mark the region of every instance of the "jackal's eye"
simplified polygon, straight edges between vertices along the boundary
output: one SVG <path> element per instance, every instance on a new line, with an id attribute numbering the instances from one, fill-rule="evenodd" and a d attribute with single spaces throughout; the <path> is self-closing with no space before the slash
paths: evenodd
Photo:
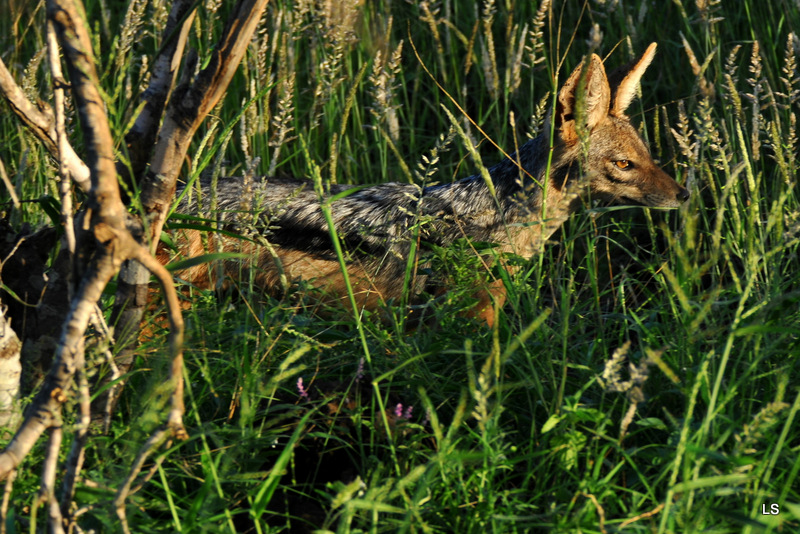
<path id="1" fill-rule="evenodd" d="M 621 160 L 616 160 L 612 162 L 618 169 L 623 170 L 629 170 L 633 166 L 631 162 L 628 160 L 623 159 Z"/>

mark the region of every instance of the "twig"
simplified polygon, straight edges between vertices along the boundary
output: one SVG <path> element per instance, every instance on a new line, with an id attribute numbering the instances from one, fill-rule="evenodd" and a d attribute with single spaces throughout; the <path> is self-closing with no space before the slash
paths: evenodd
<path id="1" fill-rule="evenodd" d="M 170 325 L 169 341 L 172 360 L 170 370 L 170 380 L 174 386 L 171 397 L 171 407 L 167 423 L 175 438 L 183 440 L 188 437 L 182 421 L 184 410 L 183 394 L 184 390 L 183 377 L 183 346 L 184 324 L 181 312 L 179 299 L 170 274 L 148 251 L 144 246 L 138 246 L 134 258 L 138 261 L 154 275 L 158 281 L 164 294 Z"/>
<path id="2" fill-rule="evenodd" d="M 167 436 L 169 430 L 167 426 L 162 426 L 155 432 L 151 436 L 145 443 L 132 464 L 131 469 L 128 476 L 119 489 L 113 503 L 116 512 L 120 520 L 124 532 L 128 534 L 130 531 L 127 524 L 126 513 L 124 504 L 127 497 L 130 493 L 130 488 L 134 480 L 138 475 L 141 470 L 144 463 L 151 452 L 163 443 Z"/>
<path id="3" fill-rule="evenodd" d="M 65 155 L 68 151 L 69 144 L 66 132 L 64 106 L 65 99 L 64 90 L 66 83 L 63 78 L 56 35 L 52 22 L 47 21 L 47 38 L 48 56 L 52 78 L 54 82 L 55 128 L 57 140 L 57 147 L 59 166 L 60 185 L 59 190 L 61 202 L 61 221 L 65 231 L 65 236 L 70 257 L 70 267 L 76 250 L 76 241 L 73 224 L 73 213 L 71 187 L 71 174 L 69 166 L 62 163 L 66 161 Z M 72 269 L 68 269 L 67 276 L 68 297 L 71 301 L 72 293 Z"/>
<path id="4" fill-rule="evenodd" d="M 66 393 L 70 387 L 75 370 L 75 357 L 83 348 L 83 338 L 90 316 L 106 285 L 119 267 L 108 255 L 98 254 L 94 259 L 94 264 L 80 286 L 67 317 L 51 368 L 27 413 L 24 421 L 12 439 L 0 455 L 0 480 L 8 475 L 27 455 L 41 434 L 55 424 L 63 403 L 67 400 Z"/>
<path id="5" fill-rule="evenodd" d="M 41 110 L 28 100 L 19 86 L 15 81 L 0 58 L 0 93 L 8 102 L 12 110 L 28 128 L 45 146 L 54 157 L 59 157 L 56 132 L 52 111 L 45 103 Z M 83 191 L 88 192 L 90 188 L 90 172 L 88 167 L 77 155 L 71 145 L 67 145 L 67 149 L 61 160 L 61 165 L 68 165 L 71 170 L 73 179 Z"/>
<path id="6" fill-rule="evenodd" d="M 4 489 L 2 504 L 0 507 L 0 534 L 7 534 L 6 526 L 10 499 L 13 488 L 13 484 L 16 477 L 16 470 L 12 470 L 7 477 Z"/>
<path id="7" fill-rule="evenodd" d="M 623 529 L 627 526 L 635 522 L 652 516 L 660 512 L 665 507 L 664 503 L 661 503 L 652 510 L 634 517 L 626 520 L 622 522 L 619 526 L 619 530 Z"/>
<path id="8" fill-rule="evenodd" d="M 76 372 L 78 384 L 80 417 L 69 455 L 66 461 L 66 471 L 62 485 L 61 508 L 61 513 L 67 520 L 67 524 L 71 527 L 76 522 L 71 513 L 71 506 L 75 491 L 75 487 L 81 471 L 85 457 L 85 446 L 88 438 L 91 421 L 91 402 L 88 381 L 86 377 L 85 364 L 79 365 Z"/>
<path id="9" fill-rule="evenodd" d="M 48 509 L 48 522 L 50 527 L 50 531 L 55 534 L 63 534 L 63 525 L 61 513 L 55 495 L 54 486 L 59 454 L 63 437 L 63 431 L 61 425 L 51 427 L 50 438 L 43 469 L 42 482 L 35 505 L 37 507 L 46 502 Z"/>
<path id="10" fill-rule="evenodd" d="M 16 209 L 19 209 L 21 205 L 15 189 L 8 176 L 2 158 L 0 158 L 0 177 L 5 185 L 10 195 L 13 204 Z"/>
<path id="11" fill-rule="evenodd" d="M 23 236 L 19 238 L 5 258 L 0 258 L 0 275 L 1 273 L 3 264 L 9 260 L 16 253 L 18 249 L 22 244 L 28 236 Z"/>
<path id="12" fill-rule="evenodd" d="M 133 495 L 142 489 L 152 478 L 162 464 L 166 456 L 167 455 L 161 455 L 155 459 L 152 465 L 142 477 L 136 485 L 131 487 L 128 494 Z M 169 449 L 172 445 L 172 440 L 168 439 L 164 445 L 164 449 Z"/>
<path id="13" fill-rule="evenodd" d="M 103 425 L 103 432 L 107 433 L 110 427 L 112 412 L 120 393 L 124 385 L 124 381 L 119 380 L 121 374 L 113 353 L 107 347 L 104 351 L 106 362 L 110 369 L 111 373 L 108 379 L 111 384 L 108 389 L 102 409 Z"/>
<path id="14" fill-rule="evenodd" d="M 24 93 L 8 70 L 4 62 L 0 58 L 0 90 L 12 110 L 45 146 L 51 154 L 57 154 L 52 110 L 46 105 L 39 109 L 25 97 Z"/>
<path id="15" fill-rule="evenodd" d="M 114 346 L 114 340 L 113 335 L 104 318 L 99 306 L 96 306 L 94 314 L 92 318 L 92 324 L 97 331 L 101 333 L 104 341 L 104 347 L 103 352 L 107 364 L 111 370 L 111 374 L 107 380 L 112 384 L 107 391 L 102 407 L 103 423 L 103 431 L 108 432 L 110 425 L 112 410 L 119 393 L 124 385 L 124 381 L 118 381 L 121 375 L 114 356 L 109 347 Z M 88 411 L 91 412 L 91 404 Z"/>
<path id="16" fill-rule="evenodd" d="M 154 275 L 158 281 L 164 294 L 170 325 L 169 340 L 172 360 L 170 370 L 170 381 L 173 386 L 170 411 L 166 425 L 155 431 L 143 446 L 136 458 L 125 481 L 118 491 L 113 504 L 125 532 L 129 532 L 126 518 L 125 501 L 132 492 L 137 490 L 152 477 L 162 460 L 158 460 L 152 469 L 150 469 L 139 486 L 135 490 L 131 490 L 131 485 L 141 471 L 143 464 L 149 456 L 169 435 L 182 440 L 188 437 L 183 422 L 184 405 L 183 398 L 183 357 L 182 350 L 184 326 L 180 308 L 179 299 L 170 274 L 149 252 L 144 246 L 137 246 L 132 256 Z"/>
<path id="17" fill-rule="evenodd" d="M 598 501 L 596 497 L 592 494 L 584 492 L 581 492 L 582 495 L 590 500 L 593 504 L 598 514 L 598 518 L 599 522 L 598 526 L 600 530 L 604 534 L 608 533 L 605 527 L 605 512 L 603 508 Z"/>

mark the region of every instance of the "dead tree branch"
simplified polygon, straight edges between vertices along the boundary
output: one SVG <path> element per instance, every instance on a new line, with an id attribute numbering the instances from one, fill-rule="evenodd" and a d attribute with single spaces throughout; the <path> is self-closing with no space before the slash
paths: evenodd
<path id="1" fill-rule="evenodd" d="M 164 39 L 153 63 L 152 75 L 148 87 L 140 97 L 146 102 L 130 130 L 125 137 L 132 176 L 127 179 L 137 181 L 141 177 L 155 145 L 159 125 L 177 77 L 187 38 L 196 14 L 194 0 L 176 0 L 172 5 L 163 33 Z M 123 177 L 128 171 L 128 167 L 120 165 L 117 170 Z"/>
<path id="2" fill-rule="evenodd" d="M 145 238 L 154 252 L 176 189 L 177 179 L 191 140 L 198 127 L 224 94 L 245 52 L 268 0 L 240 0 L 234 9 L 206 68 L 199 72 L 193 82 L 181 84 L 170 98 L 165 117 L 158 134 L 159 141 L 155 148 L 148 173 L 141 185 L 141 200 L 151 233 Z M 120 356 L 117 362 L 122 372 L 126 372 L 132 362 L 131 345 L 147 305 L 149 274 L 148 270 L 136 262 L 126 262 L 119 276 L 112 321 L 116 326 L 116 335 Z"/>
<path id="3" fill-rule="evenodd" d="M 75 494 L 75 489 L 85 458 L 85 446 L 88 440 L 91 421 L 89 384 L 85 372 L 79 369 L 78 374 L 79 409 L 80 414 L 75 436 L 72 443 L 69 455 L 65 463 L 65 472 L 62 484 L 61 507 L 62 517 L 67 518 L 67 522 L 72 525 L 75 521 L 71 505 Z"/>
<path id="4" fill-rule="evenodd" d="M 160 236 L 169 206 L 168 200 L 172 198 L 176 189 L 177 176 L 192 138 L 198 127 L 224 94 L 244 54 L 268 0 L 241 0 L 235 8 L 206 68 L 199 72 L 194 81 L 186 87 L 179 87 L 170 101 L 166 117 L 159 133 L 160 141 L 155 149 L 150 170 L 142 185 L 142 203 L 150 220 L 152 237 Z M 151 243 L 151 251 L 155 250 L 156 238 Z"/>
<path id="5" fill-rule="evenodd" d="M 61 165 L 67 167 L 74 181 L 84 192 L 88 192 L 90 185 L 90 174 L 88 166 L 82 161 L 69 143 L 63 148 L 63 154 L 59 155 L 58 140 L 55 120 L 52 109 L 46 103 L 42 103 L 37 107 L 26 98 L 22 90 L 15 81 L 1 58 L 0 60 L 0 91 L 12 110 L 28 128 L 44 145 L 53 157 L 58 158 Z"/>
<path id="6" fill-rule="evenodd" d="M 173 3 L 164 32 L 165 36 L 153 65 L 153 72 L 149 86 L 142 96 L 146 102 L 126 138 L 132 176 L 127 181 L 139 181 L 155 146 L 160 123 L 174 86 L 188 34 L 195 16 L 196 3 L 192 0 L 177 0 Z M 116 325 L 115 332 L 117 354 L 115 365 L 121 374 L 127 372 L 133 361 L 133 352 L 140 324 L 148 299 L 149 271 L 133 261 L 127 261 L 123 265 L 119 276 L 111 322 Z M 96 413 L 111 413 L 118 389 L 109 389 L 96 400 Z M 161 137 L 161 143 L 170 141 Z M 118 170 L 125 166 L 118 165 Z M 129 172 L 126 167 L 122 172 Z"/>
<path id="7" fill-rule="evenodd" d="M 119 489 L 112 504 L 121 522 L 124 532 L 129 533 L 127 522 L 125 506 L 125 501 L 131 493 L 131 487 L 134 481 L 143 468 L 145 462 L 151 453 L 160 447 L 168 437 L 169 433 L 166 427 L 161 427 L 150 436 L 137 455 L 126 479 Z M 152 476 L 155 471 L 151 471 L 148 475 Z"/>
<path id="8" fill-rule="evenodd" d="M 83 336 L 94 307 L 94 303 L 98 301 L 106 284 L 116 272 L 112 255 L 102 254 L 94 261 L 89 273 L 84 278 L 76 294 L 70 314 L 67 318 L 52 366 L 41 388 L 35 397 L 20 428 L 0 455 L 0 479 L 5 478 L 10 471 L 14 470 L 30 451 L 43 432 L 56 424 L 63 404 L 67 400 L 66 393 L 70 387 L 75 370 L 75 354 L 83 349 Z"/>
<path id="9" fill-rule="evenodd" d="M 150 224 L 151 251 L 155 250 L 170 204 L 175 192 L 178 174 L 192 138 L 198 127 L 223 95 L 244 54 L 268 0 L 244 0 L 237 4 L 207 67 L 197 75 L 194 82 L 178 88 L 170 101 L 165 119 L 158 136 L 160 141 L 155 148 L 149 172 L 143 183 L 141 200 Z M 167 427 L 156 431 L 142 448 L 125 482 L 117 493 L 114 504 L 123 526 L 127 530 L 124 502 L 146 459 L 167 437 L 166 429 L 171 429 L 175 436 L 176 427 L 182 429 L 183 395 L 181 338 L 176 337 L 182 334 L 182 318 L 179 312 L 179 303 L 168 273 L 145 249 L 141 249 L 136 262 L 128 262 L 120 274 L 122 293 L 118 290 L 116 306 L 127 305 L 117 321 L 121 331 L 118 338 L 138 329 L 146 302 L 148 273 L 153 272 L 165 293 L 171 326 L 170 343 L 172 351 L 171 379 L 174 385 Z"/>
<path id="10" fill-rule="evenodd" d="M 128 216 L 121 199 L 116 177 L 112 138 L 101 95 L 88 32 L 83 24 L 83 17 L 74 3 L 67 0 L 49 0 L 48 5 L 48 18 L 53 23 L 63 48 L 87 150 L 87 160 L 91 173 L 91 187 L 79 240 L 87 254 L 89 265 L 74 298 L 61 335 L 54 361 L 20 428 L 0 456 L 0 478 L 4 477 L 17 467 L 45 430 L 58 426 L 62 407 L 78 366 L 83 364 L 84 335 L 95 306 L 108 282 L 118 271 L 124 260 L 135 257 L 152 267 L 152 262 L 145 259 L 138 244 L 127 229 Z M 173 334 L 173 347 L 176 360 L 181 363 L 182 320 L 172 318 L 172 323 L 180 331 Z M 179 416 L 170 413 L 171 430 L 178 436 L 185 435 Z M 182 401 L 173 404 L 173 410 L 180 410 L 183 406 Z M 182 392 L 182 383 L 174 387 Z M 159 279 L 163 281 L 163 273 L 159 272 Z M 176 295 L 167 300 L 177 301 Z M 168 281 L 164 286 L 173 289 Z"/>
<path id="11" fill-rule="evenodd" d="M 6 534 L 6 523 L 11 494 L 13 489 L 13 485 L 16 475 L 16 471 L 12 471 L 7 478 L 4 487 L 2 503 L 0 506 L 0 534 Z"/>
<path id="12" fill-rule="evenodd" d="M 57 142 L 57 154 L 59 162 L 64 161 L 68 156 L 71 146 L 68 141 L 65 125 L 65 88 L 67 84 L 63 79 L 58 43 L 52 21 L 47 22 L 47 43 L 49 64 L 54 85 L 53 90 L 55 113 L 54 117 Z M 72 168 L 61 164 L 59 170 L 60 185 L 59 189 L 61 200 L 61 221 L 65 231 L 65 239 L 67 243 L 67 250 L 71 260 L 76 250 L 76 244 L 73 223 L 73 215 L 71 185 L 73 178 L 71 174 Z M 68 288 L 71 288 L 70 273 L 68 273 Z"/>
<path id="13" fill-rule="evenodd" d="M 113 150 L 113 141 L 102 97 L 98 88 L 99 82 L 92 53 L 91 41 L 87 30 L 81 21 L 83 17 L 74 3 L 65 1 L 49 0 L 47 4 L 48 18 L 54 24 L 64 52 L 87 151 L 87 164 L 90 168 L 91 186 L 89 206 L 93 217 L 115 228 L 125 228 L 126 211 L 122 203 L 116 179 L 115 160 Z"/>
<path id="14" fill-rule="evenodd" d="M 50 429 L 50 438 L 45 460 L 42 477 L 42 483 L 35 505 L 47 504 L 49 522 L 52 534 L 63 534 L 63 520 L 59 506 L 55 494 L 55 482 L 58 463 L 58 459 L 63 437 L 63 428 L 59 425 Z"/>
<path id="15" fill-rule="evenodd" d="M 184 412 L 183 395 L 183 351 L 182 353 L 184 324 L 177 292 L 174 287 L 172 277 L 165 267 L 154 258 L 144 246 L 138 246 L 133 257 L 155 276 L 165 297 L 170 325 L 169 343 L 172 360 L 170 370 L 170 380 L 173 385 L 171 408 L 168 418 L 167 425 L 180 440 L 187 437 L 183 427 L 182 418 Z"/>
<path id="16" fill-rule="evenodd" d="M 20 427 L 0 456 L 0 479 L 10 477 L 44 432 L 51 430 L 50 455 L 45 467 L 43 494 L 49 504 L 50 529 L 57 532 L 74 524 L 75 516 L 69 512 L 75 483 L 81 468 L 89 418 L 88 391 L 84 371 L 84 335 L 107 282 L 127 264 L 119 279 L 118 310 L 130 294 L 141 307 L 119 325 L 137 332 L 151 272 L 164 292 L 170 324 L 170 365 L 171 401 L 166 423 L 146 441 L 113 503 L 124 523 L 124 503 L 147 458 L 166 440 L 187 438 L 183 422 L 183 323 L 178 298 L 169 273 L 152 255 L 176 189 L 178 175 L 192 139 L 203 120 L 223 96 L 247 48 L 268 0 L 240 0 L 235 6 L 223 34 L 206 67 L 193 77 L 187 68 L 187 81 L 175 89 L 177 74 L 197 3 L 190 0 L 175 0 L 148 92 L 141 96 L 147 101 L 126 139 L 131 168 L 130 179 L 137 180 L 148 167 L 147 175 L 141 180 L 141 201 L 146 219 L 144 226 L 127 212 L 116 180 L 123 164 L 115 160 L 112 138 L 84 14 L 75 0 L 47 0 L 47 14 L 62 49 L 86 149 L 85 166 L 67 143 L 58 95 L 55 115 L 49 107 L 36 108 L 24 96 L 0 63 L 0 88 L 14 110 L 62 164 L 62 179 L 85 180 L 88 199 L 80 216 L 76 219 L 75 278 L 80 280 L 60 335 L 53 362 Z M 77 376 L 80 380 L 81 423 L 74 441 L 64 482 L 65 489 L 60 510 L 53 497 L 62 408 Z M 58 88 L 63 88 L 55 39 L 49 40 L 53 79 Z M 150 231 L 142 236 L 143 226 Z"/>

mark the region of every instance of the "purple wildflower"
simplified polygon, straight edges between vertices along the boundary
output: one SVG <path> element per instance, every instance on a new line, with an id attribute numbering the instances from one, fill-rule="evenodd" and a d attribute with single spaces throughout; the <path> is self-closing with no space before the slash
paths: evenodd
<path id="1" fill-rule="evenodd" d="M 413 411 L 413 406 L 409 406 L 404 409 L 402 403 L 398 403 L 395 408 L 394 411 L 395 416 L 399 419 L 403 419 L 407 420 L 410 419 Z"/>
<path id="2" fill-rule="evenodd" d="M 304 386 L 302 377 L 299 377 L 297 381 L 297 389 L 300 397 L 306 400 L 310 400 L 308 393 Z"/>
<path id="3" fill-rule="evenodd" d="M 358 382 L 364 377 L 364 370 L 365 358 L 363 357 L 361 358 L 360 358 L 357 370 L 355 377 L 355 381 Z"/>

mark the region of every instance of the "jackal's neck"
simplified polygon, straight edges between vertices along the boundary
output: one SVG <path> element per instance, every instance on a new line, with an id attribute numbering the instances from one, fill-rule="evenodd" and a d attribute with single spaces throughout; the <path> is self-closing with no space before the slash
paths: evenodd
<path id="1" fill-rule="evenodd" d="M 523 145 L 519 150 L 490 169 L 490 173 L 497 189 L 507 191 L 513 202 L 504 208 L 505 221 L 515 227 L 509 234 L 510 240 L 509 247 L 514 253 L 529 257 L 540 252 L 543 245 L 580 205 L 580 200 L 576 195 L 567 192 L 567 184 L 574 180 L 579 168 L 576 162 L 578 155 L 578 148 L 569 148 L 562 143 L 551 148 L 549 136 L 542 134 Z"/>
<path id="2" fill-rule="evenodd" d="M 572 164 L 577 156 L 577 151 L 567 150 L 562 145 L 551 148 L 548 135 L 542 134 L 526 143 L 516 152 L 489 169 L 495 188 L 511 195 L 524 193 L 531 208 L 538 208 L 546 197 L 555 196 L 569 179 L 569 174 L 577 171 L 577 166 Z"/>
<path id="3" fill-rule="evenodd" d="M 556 210 L 561 214 L 566 210 L 574 211 L 578 203 L 573 200 L 566 205 L 562 190 L 578 171 L 577 158 L 577 149 L 568 149 L 562 145 L 552 149 L 552 158 L 549 138 L 545 133 L 524 144 L 519 150 L 488 169 L 494 187 L 498 202 L 493 202 L 494 206 L 501 206 L 503 219 L 510 222 L 540 220 L 553 216 Z M 483 190 L 485 195 L 491 195 L 481 174 L 477 174 L 460 181 L 466 184 L 472 183 Z M 458 181 L 451 186 L 461 187 Z M 476 209 L 481 205 L 477 202 Z"/>
<path id="4" fill-rule="evenodd" d="M 429 200 L 429 208 L 451 212 L 470 228 L 469 235 L 474 238 L 499 243 L 508 251 L 529 257 L 539 251 L 542 243 L 548 239 L 577 207 L 579 199 L 564 193 L 564 185 L 579 166 L 570 164 L 575 162 L 577 154 L 566 153 L 563 146 L 555 148 L 551 159 L 549 138 L 545 135 L 541 135 L 525 144 L 515 153 L 488 169 L 496 195 L 493 197 L 482 176 L 477 174 L 452 183 L 426 188 L 425 195 Z"/>

